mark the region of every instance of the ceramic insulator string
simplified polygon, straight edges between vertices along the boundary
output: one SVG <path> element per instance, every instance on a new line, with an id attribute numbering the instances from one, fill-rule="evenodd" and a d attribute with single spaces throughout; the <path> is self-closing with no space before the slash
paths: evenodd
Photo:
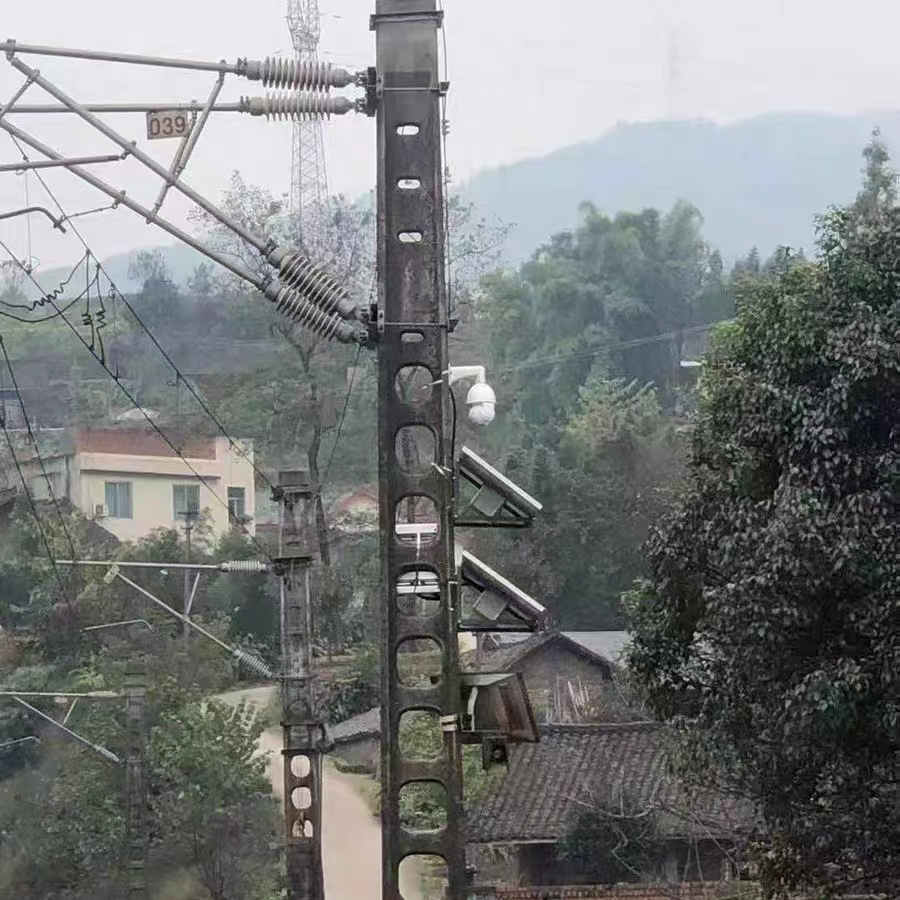
<path id="1" fill-rule="evenodd" d="M 337 313 L 320 308 L 309 298 L 296 289 L 282 284 L 275 279 L 265 287 L 265 296 L 274 303 L 277 310 L 286 317 L 299 323 L 311 331 L 327 339 L 336 339 L 347 344 L 357 340 L 357 332 L 352 325 L 340 317 Z"/>
<path id="2" fill-rule="evenodd" d="M 302 92 L 279 92 L 275 91 L 262 96 L 240 98 L 240 111 L 247 112 L 254 116 L 264 116 L 268 119 L 299 121 L 330 118 L 331 115 L 344 115 L 357 109 L 357 104 L 348 98 L 341 96 L 332 96 L 324 93 Z"/>
<path id="3" fill-rule="evenodd" d="M 351 73 L 324 61 L 314 60 L 268 57 L 263 60 L 249 61 L 243 64 L 244 74 L 248 79 L 261 81 L 265 87 L 299 89 L 327 92 L 333 87 L 344 87 L 354 83 L 355 79 Z"/>

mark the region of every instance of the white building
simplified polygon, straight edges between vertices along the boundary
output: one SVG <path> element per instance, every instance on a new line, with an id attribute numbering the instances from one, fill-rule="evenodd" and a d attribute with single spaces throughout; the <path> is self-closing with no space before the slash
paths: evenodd
<path id="1" fill-rule="evenodd" d="M 204 514 L 217 536 L 227 531 L 234 520 L 240 520 L 250 533 L 254 533 L 255 489 L 252 447 L 247 441 L 235 447 L 224 437 L 196 437 L 182 441 L 172 438 L 185 459 L 180 458 L 157 433 L 148 427 L 125 426 L 79 430 L 73 434 L 56 438 L 61 450 L 50 452 L 40 434 L 38 440 L 55 497 L 65 497 L 88 518 L 96 521 L 122 541 L 133 541 L 144 537 L 157 528 L 182 528 L 188 514 Z M 49 498 L 49 489 L 33 451 L 24 447 L 19 460 L 34 498 Z M 202 482 L 187 467 L 184 459 L 203 478 Z M 13 486 L 9 472 L 6 480 Z"/>

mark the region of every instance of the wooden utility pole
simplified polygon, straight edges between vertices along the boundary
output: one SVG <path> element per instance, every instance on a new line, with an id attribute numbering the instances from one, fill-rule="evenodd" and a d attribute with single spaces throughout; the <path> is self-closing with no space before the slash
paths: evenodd
<path id="1" fill-rule="evenodd" d="M 310 585 L 311 552 L 309 518 L 311 495 L 308 473 L 304 471 L 284 471 L 279 473 L 277 496 L 281 504 L 280 536 L 277 563 L 281 576 L 280 610 L 282 665 L 284 800 L 288 900 L 324 900 L 324 881 L 321 850 L 322 796 L 322 756 L 325 749 L 324 727 L 318 712 L 312 677 L 312 619 Z"/>
<path id="2" fill-rule="evenodd" d="M 460 724 L 461 703 L 458 664 L 458 617 L 454 566 L 452 437 L 448 353 L 449 316 L 444 273 L 445 242 L 441 150 L 442 132 L 441 99 L 444 88 L 438 75 L 438 30 L 443 19 L 435 0 L 377 0 L 372 26 L 376 34 L 375 106 L 378 140 L 378 287 L 380 521 L 382 577 L 382 786 L 383 900 L 400 900 L 400 865 L 404 858 L 416 854 L 438 857 L 447 865 L 447 900 L 464 900 L 466 889 L 462 794 Z M 443 735 L 443 749 L 438 759 L 426 762 L 404 758 L 400 745 L 401 717 L 416 710 L 432 714 Z M 446 825 L 437 831 L 421 832 L 414 823 L 401 821 L 400 796 L 422 784 L 439 786 Z M 431 640 L 440 657 L 440 676 L 427 684 L 404 684 L 398 663 L 406 641 Z M 436 611 L 402 609 L 397 597 L 400 580 L 414 573 L 438 581 Z M 433 457 L 413 470 L 402 464 L 403 440 L 424 431 L 430 433 Z M 395 524 L 412 518 L 412 529 L 398 530 Z"/>

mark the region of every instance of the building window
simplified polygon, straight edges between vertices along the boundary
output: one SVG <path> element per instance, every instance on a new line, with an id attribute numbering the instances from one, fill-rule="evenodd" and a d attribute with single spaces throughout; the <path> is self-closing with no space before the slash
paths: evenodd
<path id="1" fill-rule="evenodd" d="M 6 425 L 7 429 L 13 430 L 24 429 L 25 427 L 23 408 L 18 399 L 7 397 L 0 397 L 0 413 Z"/>
<path id="2" fill-rule="evenodd" d="M 228 503 L 230 518 L 235 521 L 240 521 L 244 519 L 246 515 L 246 508 L 245 489 L 242 487 L 228 487 Z"/>
<path id="3" fill-rule="evenodd" d="M 196 518 L 199 514 L 200 510 L 199 493 L 199 485 L 183 484 L 173 486 L 174 514 L 176 519 L 185 519 L 189 517 Z"/>
<path id="4" fill-rule="evenodd" d="M 105 482 L 105 503 L 107 515 L 112 518 L 129 519 L 133 518 L 132 497 L 132 482 Z"/>

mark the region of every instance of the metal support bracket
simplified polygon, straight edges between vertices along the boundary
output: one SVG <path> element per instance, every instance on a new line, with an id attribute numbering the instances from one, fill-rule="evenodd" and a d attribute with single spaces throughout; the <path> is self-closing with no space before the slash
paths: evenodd
<path id="1" fill-rule="evenodd" d="M 62 223 L 66 220 L 62 217 L 57 218 L 53 216 L 51 212 L 44 207 L 36 206 L 32 206 L 9 212 L 0 214 L 0 220 L 3 220 L 23 215 L 34 213 L 41 213 L 47 216 L 53 224 L 54 228 L 66 234 L 66 230 Z"/>
<path id="2" fill-rule="evenodd" d="M 169 177 L 161 189 L 153 208 L 153 213 L 158 213 L 163 204 L 168 190 L 179 177 L 186 167 L 199 139 L 200 135 L 208 120 L 210 113 L 223 86 L 225 73 L 220 72 L 198 120 L 194 111 L 192 117 L 192 126 L 187 133 L 183 136 L 169 171 Z"/>
<path id="3" fill-rule="evenodd" d="M 219 222 L 262 253 L 265 247 L 265 241 L 247 230 L 200 194 L 178 178 L 172 178 L 169 172 L 162 165 L 117 132 L 39 73 L 16 57 L 9 62 L 20 73 L 33 79 L 36 84 L 110 140 L 122 148 L 130 151 L 134 158 L 155 174 L 180 192 Z M 148 221 L 154 221 L 150 216 L 155 216 L 155 211 L 151 211 Z"/>
<path id="4" fill-rule="evenodd" d="M 48 160 L 32 161 L 0 165 L 0 172 L 12 172 L 20 173 L 32 170 L 60 167 L 67 167 L 75 165 L 90 165 L 121 161 L 129 155 L 127 150 L 123 153 L 69 158 L 58 160 Z"/>

